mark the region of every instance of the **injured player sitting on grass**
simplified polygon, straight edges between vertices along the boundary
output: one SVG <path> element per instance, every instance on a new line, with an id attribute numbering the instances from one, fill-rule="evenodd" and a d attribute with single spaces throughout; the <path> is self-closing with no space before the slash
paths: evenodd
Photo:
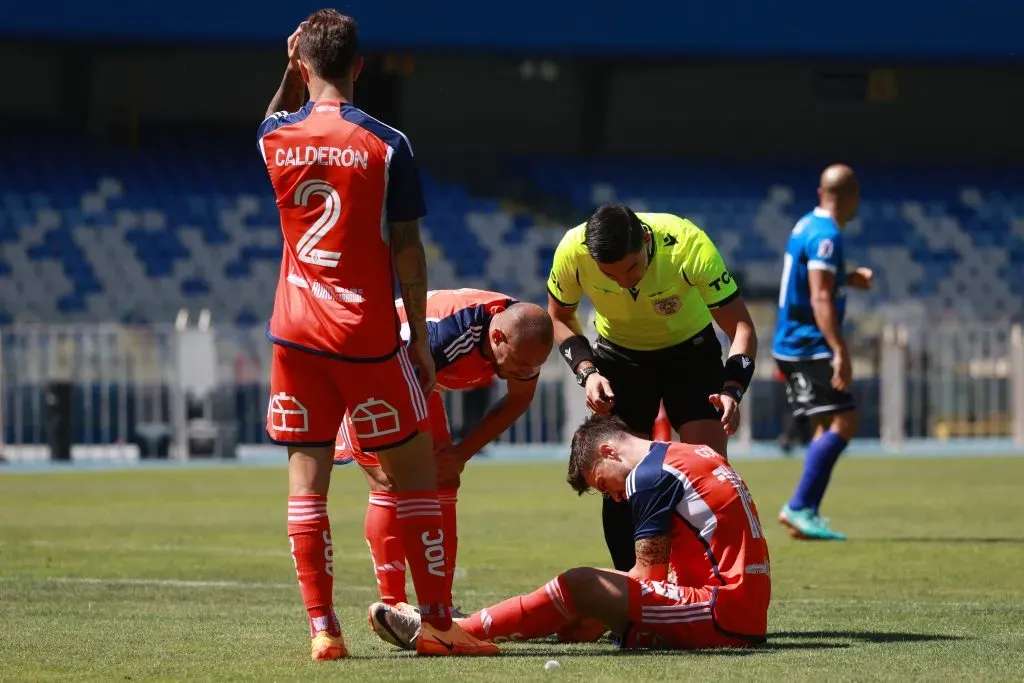
<path id="1" fill-rule="evenodd" d="M 463 630 L 484 641 L 525 640 L 559 634 L 562 641 L 596 640 L 609 630 L 624 648 L 696 649 L 751 646 L 765 641 L 771 589 L 769 554 L 756 509 L 747 486 L 720 454 L 706 446 L 651 442 L 632 435 L 619 417 L 593 416 L 578 428 L 572 440 L 568 482 L 580 494 L 592 489 L 629 502 L 634 517 L 637 564 L 629 573 L 583 566 L 562 573 L 532 593 L 511 598 L 458 621 Z M 414 649 L 419 629 L 419 616 L 379 602 L 370 608 L 371 624 L 380 638 L 403 649 Z"/>

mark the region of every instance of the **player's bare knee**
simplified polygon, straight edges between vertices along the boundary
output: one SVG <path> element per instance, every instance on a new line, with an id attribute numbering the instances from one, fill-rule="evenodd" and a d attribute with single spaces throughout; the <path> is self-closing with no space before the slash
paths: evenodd
<path id="1" fill-rule="evenodd" d="M 363 467 L 363 471 L 368 483 L 369 490 L 374 493 L 394 493 L 395 489 L 394 484 L 380 467 Z"/>
<path id="2" fill-rule="evenodd" d="M 316 495 L 327 496 L 333 467 L 333 458 L 334 450 L 333 446 L 321 447 L 288 447 L 289 496 Z"/>
<path id="3" fill-rule="evenodd" d="M 860 415 L 858 410 L 854 409 L 834 415 L 832 420 L 830 429 L 840 435 L 844 440 L 849 441 L 857 434 L 860 422 Z"/>
<path id="4" fill-rule="evenodd" d="M 438 477 L 438 490 L 455 490 L 459 489 L 461 482 L 461 476 L 455 476 L 451 477 Z"/>
<path id="5" fill-rule="evenodd" d="M 593 596 L 600 582 L 597 572 L 591 567 L 577 567 L 563 572 L 560 576 L 565 589 L 569 594 L 569 598 L 579 613 L 581 608 L 590 603 Z"/>
<path id="6" fill-rule="evenodd" d="M 379 452 L 377 456 L 382 468 L 393 484 L 396 492 L 428 490 L 434 490 L 437 486 L 437 470 L 433 452 L 432 438 L 430 432 L 421 432 L 404 444 Z"/>

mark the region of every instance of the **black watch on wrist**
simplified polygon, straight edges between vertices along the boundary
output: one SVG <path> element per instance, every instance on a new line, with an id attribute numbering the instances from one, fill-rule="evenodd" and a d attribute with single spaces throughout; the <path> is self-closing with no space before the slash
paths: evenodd
<path id="1" fill-rule="evenodd" d="M 723 389 L 719 392 L 725 394 L 732 396 L 738 404 L 740 402 L 743 396 L 743 391 L 738 388 L 733 386 L 727 387 L 723 387 Z"/>
<path id="2" fill-rule="evenodd" d="M 580 387 L 586 387 L 586 382 L 589 376 L 599 371 L 595 366 L 591 365 L 577 371 L 575 376 L 577 383 Z"/>

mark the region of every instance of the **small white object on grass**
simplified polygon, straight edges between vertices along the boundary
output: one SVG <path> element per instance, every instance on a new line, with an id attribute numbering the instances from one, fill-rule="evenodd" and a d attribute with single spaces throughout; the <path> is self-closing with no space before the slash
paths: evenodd
<path id="1" fill-rule="evenodd" d="M 560 665 L 558 661 L 554 660 L 550 660 L 545 663 L 543 669 L 548 670 L 559 669 Z"/>

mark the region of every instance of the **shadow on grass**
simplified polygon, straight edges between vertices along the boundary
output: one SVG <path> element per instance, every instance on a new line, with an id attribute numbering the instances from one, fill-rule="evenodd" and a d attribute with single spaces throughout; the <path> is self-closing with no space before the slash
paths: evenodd
<path id="1" fill-rule="evenodd" d="M 778 651 L 809 650 L 837 650 L 850 648 L 852 643 L 832 642 L 844 640 L 862 643 L 888 644 L 895 643 L 933 642 L 966 640 L 963 636 L 940 634 L 837 630 L 833 631 L 783 631 L 769 634 L 768 642 L 749 648 L 729 648 L 698 650 L 629 650 L 619 649 L 609 643 L 600 643 L 584 646 L 577 644 L 561 644 L 554 641 L 541 640 L 511 644 L 502 650 L 500 657 L 535 658 L 559 656 L 584 657 L 679 656 L 684 655 L 742 657 Z M 415 658 L 413 654 L 396 651 L 390 655 L 357 656 L 356 659 L 388 659 L 397 654 Z M 778 642 L 788 640 L 798 642 Z"/>
<path id="2" fill-rule="evenodd" d="M 601 644 L 591 649 L 574 648 L 571 644 L 537 643 L 528 649 L 523 649 L 513 646 L 513 649 L 503 648 L 499 658 L 611 657 L 676 657 L 689 655 L 704 656 L 746 657 L 772 651 L 799 650 L 832 650 L 850 648 L 849 644 L 821 642 L 795 643 L 768 643 L 749 648 L 727 648 L 700 650 L 637 650 L 620 649 L 608 643 Z M 379 656 L 356 656 L 361 660 L 388 659 L 387 655 Z M 413 653 L 400 653 L 396 650 L 395 654 L 401 654 L 410 658 L 417 658 Z"/>
<path id="3" fill-rule="evenodd" d="M 887 543 L 922 543 L 945 544 L 997 544 L 1024 545 L 1024 537 L 883 537 L 881 538 L 865 538 L 864 541 Z"/>
<path id="4" fill-rule="evenodd" d="M 850 640 L 869 643 L 904 643 L 954 641 L 965 640 L 965 637 L 957 635 L 897 632 L 854 631 L 837 631 L 776 632 L 769 635 L 769 645 L 776 639 L 811 640 Z"/>

